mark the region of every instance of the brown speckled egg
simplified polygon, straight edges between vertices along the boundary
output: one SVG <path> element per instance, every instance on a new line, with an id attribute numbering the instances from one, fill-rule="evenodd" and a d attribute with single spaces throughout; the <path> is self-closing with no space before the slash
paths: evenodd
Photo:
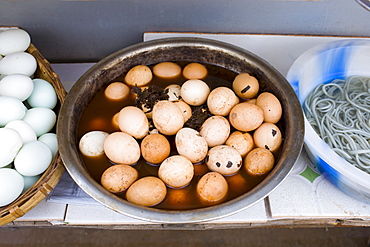
<path id="1" fill-rule="evenodd" d="M 231 133 L 227 140 L 225 144 L 234 148 L 240 153 L 242 157 L 245 157 L 249 151 L 250 152 L 254 147 L 254 141 L 252 136 L 249 132 L 233 131 L 235 132 Z"/>
<path id="2" fill-rule="evenodd" d="M 130 165 L 136 163 L 139 159 L 141 155 L 140 152 L 140 147 L 137 141 L 133 137 L 126 133 L 122 132 L 113 132 L 107 136 L 104 142 L 104 151 L 107 157 L 113 162 L 117 164 L 123 164 Z"/>
<path id="3" fill-rule="evenodd" d="M 175 105 L 172 101 L 165 100 L 161 100 L 156 103 L 153 108 L 152 115 L 153 122 L 155 127 L 157 128 L 159 132 L 165 135 L 175 135 L 183 126 L 185 122 L 182 112 L 179 107 Z"/>
<path id="4" fill-rule="evenodd" d="M 268 150 L 264 148 L 255 148 L 247 155 L 244 161 L 244 166 L 247 172 L 252 175 L 263 175 L 269 172 L 273 168 L 275 160 L 273 154 Z"/>
<path id="5" fill-rule="evenodd" d="M 225 145 L 220 145 L 210 149 L 207 155 L 206 162 L 207 165 L 210 170 L 213 171 L 217 172 L 223 175 L 232 175 L 237 173 L 240 169 L 242 165 L 242 158 L 238 151 L 235 149 L 229 146 Z"/>
<path id="6" fill-rule="evenodd" d="M 254 130 L 259 127 L 262 123 L 263 121 L 263 112 L 261 108 L 254 104 L 251 104 L 247 102 L 243 102 L 234 106 L 231 110 L 229 116 L 229 120 L 231 125 L 237 130 L 246 132 Z"/>
<path id="7" fill-rule="evenodd" d="M 103 173 L 101 177 L 101 183 L 104 188 L 111 192 L 116 193 L 121 192 L 127 189 L 138 177 L 138 173 L 136 169 L 128 165 L 113 165 L 106 169 Z"/>
<path id="8" fill-rule="evenodd" d="M 218 87 L 214 89 L 213 89 L 208 96 L 207 101 L 207 105 L 210 112 L 214 115 L 224 116 L 228 115 L 231 110 L 235 105 L 239 103 L 239 99 L 231 89 L 226 87 Z"/>
<path id="9" fill-rule="evenodd" d="M 183 115 L 184 119 L 185 122 L 189 120 L 192 115 L 192 110 L 190 106 L 185 102 L 181 100 L 177 100 L 172 102 L 174 103 L 174 104 L 179 107 Z"/>
<path id="10" fill-rule="evenodd" d="M 144 112 L 140 109 L 134 106 L 127 106 L 123 108 L 122 108 L 118 116 L 118 122 L 120 130 L 131 135 L 132 136 L 138 139 L 141 139 L 147 135 L 149 131 L 149 123 L 147 118 Z"/>
<path id="11" fill-rule="evenodd" d="M 203 79 L 207 76 L 208 72 L 206 67 L 203 65 L 199 63 L 197 63 L 193 62 L 195 63 L 190 63 L 184 67 L 183 72 L 183 76 L 188 79 Z"/>
<path id="12" fill-rule="evenodd" d="M 277 97 L 271 93 L 267 92 L 263 92 L 257 97 L 256 101 L 256 105 L 257 105 L 263 110 L 264 114 L 264 122 L 271 123 L 276 123 L 280 120 L 282 113 L 282 107 Z"/>
<path id="13" fill-rule="evenodd" d="M 196 189 L 198 197 L 203 204 L 206 205 L 213 205 L 218 204 L 222 202 L 226 199 L 228 192 L 228 184 L 225 178 L 220 174 L 216 172 L 209 172 L 202 176 L 197 185 Z"/>
<path id="14" fill-rule="evenodd" d="M 104 92 L 106 97 L 111 100 L 122 100 L 126 98 L 130 93 L 130 88 L 125 84 L 121 82 L 111 82 L 107 87 Z"/>
<path id="15" fill-rule="evenodd" d="M 160 78 L 169 79 L 175 78 L 180 76 L 182 71 L 181 67 L 177 64 L 173 62 L 163 62 L 156 64 L 153 68 L 153 74 L 158 77 Z"/>
<path id="16" fill-rule="evenodd" d="M 256 129 L 253 135 L 253 138 L 257 147 L 264 148 L 272 152 L 277 151 L 280 146 L 282 142 L 282 135 L 280 130 L 275 124 L 269 123 L 263 123 L 260 127 Z"/>
<path id="17" fill-rule="evenodd" d="M 167 189 L 166 186 L 162 180 L 156 177 L 151 176 L 147 176 L 139 179 L 132 184 L 127 190 L 126 195 L 127 200 L 133 203 L 145 206 L 153 206 L 158 204 L 163 201 L 167 193 Z"/>
<path id="18" fill-rule="evenodd" d="M 175 140 L 176 148 L 179 154 L 187 158 L 193 163 L 197 163 L 203 161 L 206 156 L 208 151 L 208 147 L 207 142 L 199 133 L 199 132 L 193 129 L 186 127 L 187 128 L 183 128 L 176 133 Z"/>
<path id="19" fill-rule="evenodd" d="M 144 65 L 139 65 L 135 66 L 128 71 L 125 77 L 125 81 L 128 85 L 132 86 L 136 86 L 140 87 L 149 84 L 153 77 L 151 69 L 148 66 Z"/>
<path id="20" fill-rule="evenodd" d="M 242 73 L 238 75 L 237 75 L 234 80 L 232 84 L 233 91 L 240 97 L 244 99 L 248 99 L 253 98 L 258 94 L 259 88 L 259 83 L 257 79 L 253 76 L 247 73 Z"/>
<path id="21" fill-rule="evenodd" d="M 229 136 L 230 132 L 230 126 L 229 122 L 225 117 L 221 116 L 214 116 L 207 118 L 202 125 L 199 132 L 202 137 L 207 141 L 208 147 L 213 147 L 219 145 L 224 144 Z"/>
<path id="22" fill-rule="evenodd" d="M 158 164 L 160 163 L 168 157 L 170 153 L 170 144 L 166 137 L 160 134 L 157 134 L 153 133 L 155 134 L 150 134 L 145 137 L 142 141 L 140 145 L 141 147 L 141 153 L 144 159 L 148 162 L 152 164 Z"/>
<path id="23" fill-rule="evenodd" d="M 168 186 L 174 188 L 180 188 L 188 185 L 192 179 L 194 175 L 194 168 L 192 162 L 183 156 L 179 155 L 175 155 L 167 158 L 162 162 L 159 168 L 158 173 L 159 178 Z"/>

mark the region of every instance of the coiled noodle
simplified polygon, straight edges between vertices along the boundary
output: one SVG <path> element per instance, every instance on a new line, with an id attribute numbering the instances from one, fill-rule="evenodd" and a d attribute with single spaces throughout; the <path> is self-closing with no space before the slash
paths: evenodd
<path id="1" fill-rule="evenodd" d="M 370 174 L 370 78 L 357 76 L 353 76 L 342 80 L 338 79 L 326 84 L 321 84 L 311 92 L 305 101 L 303 107 L 308 121 L 320 137 L 339 155 L 351 164 Z"/>

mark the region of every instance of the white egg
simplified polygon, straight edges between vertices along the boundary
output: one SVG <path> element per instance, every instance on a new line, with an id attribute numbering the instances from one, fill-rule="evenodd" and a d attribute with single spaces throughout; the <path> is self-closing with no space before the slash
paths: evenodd
<path id="1" fill-rule="evenodd" d="M 17 98 L 22 101 L 26 100 L 31 94 L 33 90 L 34 86 L 31 78 L 28 76 L 20 74 L 10 74 L 12 75 L 7 75 L 3 78 L 1 79 L 0 84 L 0 95 L 7 96 L 9 96 Z"/>
<path id="2" fill-rule="evenodd" d="M 33 80 L 34 87 L 33 91 L 27 100 L 28 104 L 32 107 L 43 107 L 53 109 L 57 103 L 57 95 L 54 88 L 53 87 L 50 83 L 42 79 L 37 78 Z"/>
<path id="3" fill-rule="evenodd" d="M 29 34 L 25 31 L 21 29 L 11 29 L 0 32 L 0 54 L 5 55 L 16 52 L 25 51 L 29 46 L 31 42 L 31 39 Z"/>
<path id="4" fill-rule="evenodd" d="M 0 207 L 10 204 L 20 196 L 23 190 L 24 186 L 24 180 L 23 178 L 16 170 L 8 168 L 1 168 L 0 171 Z"/>
<path id="5" fill-rule="evenodd" d="M 181 97 L 184 101 L 190 105 L 194 106 L 198 106 L 204 104 L 207 100 L 207 98 L 210 92 L 210 88 L 208 86 L 204 81 L 196 79 L 191 79 L 193 80 L 187 80 L 181 87 L 180 93 Z"/>
<path id="6" fill-rule="evenodd" d="M 53 156 L 53 158 L 58 151 L 58 148 L 57 137 L 55 133 L 47 133 L 42 135 L 38 138 L 38 142 L 39 141 L 43 142 L 48 145 L 52 152 Z"/>
<path id="7" fill-rule="evenodd" d="M 29 76 L 33 75 L 35 72 L 37 68 L 37 63 L 35 58 L 30 54 L 26 52 L 16 52 L 7 55 L 1 60 L 0 61 L 0 74 L 6 75 L 15 74 L 23 74 Z"/>
<path id="8" fill-rule="evenodd" d="M 21 119 L 25 116 L 27 109 L 23 103 L 18 99 L 13 97 L 5 96 L 0 96 L 0 126 L 4 126 L 11 121 Z"/>
<path id="9" fill-rule="evenodd" d="M 79 142 L 79 148 L 82 154 L 86 155 L 87 156 L 98 156 L 103 154 L 104 152 L 104 142 L 106 138 L 107 138 L 109 134 L 103 131 L 91 131 L 83 135 Z"/>
<path id="10" fill-rule="evenodd" d="M 0 148 L 1 152 L 0 159 L 0 167 L 2 167 L 6 166 L 12 162 L 16 156 L 19 150 L 22 146 L 23 144 L 22 139 L 19 133 L 16 131 L 12 129 L 4 128 L 0 128 Z"/>
<path id="11" fill-rule="evenodd" d="M 34 176 L 23 176 L 24 182 L 24 187 L 22 193 L 23 193 L 34 185 L 38 180 L 41 176 L 42 175 L 38 175 Z"/>
<path id="12" fill-rule="evenodd" d="M 42 173 L 47 169 L 50 164 L 52 160 L 52 153 L 49 147 L 44 143 L 40 141 L 34 141 L 24 144 L 23 146 L 19 151 L 17 155 L 14 160 L 15 169 L 24 176 L 34 176 L 38 175 Z"/>
<path id="13" fill-rule="evenodd" d="M 56 115 L 54 111 L 48 108 L 36 107 L 37 108 L 32 108 L 27 111 L 23 119 L 23 121 L 27 122 L 34 130 L 36 134 L 38 137 L 50 131 L 54 126 L 56 122 Z"/>
<path id="14" fill-rule="evenodd" d="M 37 140 L 37 137 L 35 132 L 31 126 L 29 124 L 22 120 L 14 120 L 5 125 L 5 128 L 8 128 L 16 130 L 20 135 L 22 139 L 23 144 L 28 142 Z"/>

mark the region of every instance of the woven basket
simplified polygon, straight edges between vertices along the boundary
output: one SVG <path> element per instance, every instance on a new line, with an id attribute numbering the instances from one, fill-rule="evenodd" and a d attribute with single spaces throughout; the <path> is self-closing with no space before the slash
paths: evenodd
<path id="1" fill-rule="evenodd" d="M 64 168 L 58 151 L 52 162 L 36 183 L 21 195 L 13 202 L 6 206 L 0 207 L 0 226 L 15 220 L 20 217 L 21 217 L 33 208 L 45 198 L 53 189 L 59 181 L 64 171 Z M 41 54 L 32 43 L 27 50 L 27 52 L 33 55 L 37 61 L 38 67 L 34 77 L 43 79 L 49 82 L 54 88 L 57 94 L 58 102 L 54 110 L 58 114 L 61 106 L 64 101 L 66 94 L 66 92 L 60 81 L 59 76 L 54 72 L 49 63 Z"/>

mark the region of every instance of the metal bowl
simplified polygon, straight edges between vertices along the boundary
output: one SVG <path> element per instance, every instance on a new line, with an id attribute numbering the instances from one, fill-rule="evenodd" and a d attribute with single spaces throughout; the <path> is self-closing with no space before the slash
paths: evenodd
<path id="1" fill-rule="evenodd" d="M 195 223 L 220 218 L 236 213 L 253 205 L 266 197 L 287 177 L 299 155 L 303 144 L 304 129 L 303 114 L 297 97 L 293 89 L 284 77 L 268 63 L 259 57 L 241 48 L 222 42 L 198 38 L 168 38 L 140 43 L 120 50 L 103 59 L 85 73 L 74 85 L 67 96 L 60 113 L 57 128 L 60 154 L 67 170 L 76 183 L 88 194 L 96 200 L 111 209 L 131 217 L 152 222 L 169 223 Z M 221 66 L 237 73 L 247 72 L 253 75 L 260 81 L 260 91 L 269 91 L 277 96 L 283 107 L 282 125 L 283 143 L 280 155 L 276 160 L 276 165 L 269 175 L 256 187 L 250 191 L 230 201 L 218 205 L 200 209 L 190 210 L 163 210 L 136 205 L 118 197 L 109 192 L 93 179 L 86 169 L 78 149 L 77 130 L 82 113 L 98 90 L 112 80 L 136 65 L 141 64 L 149 65 L 165 61 L 191 61 Z"/>

